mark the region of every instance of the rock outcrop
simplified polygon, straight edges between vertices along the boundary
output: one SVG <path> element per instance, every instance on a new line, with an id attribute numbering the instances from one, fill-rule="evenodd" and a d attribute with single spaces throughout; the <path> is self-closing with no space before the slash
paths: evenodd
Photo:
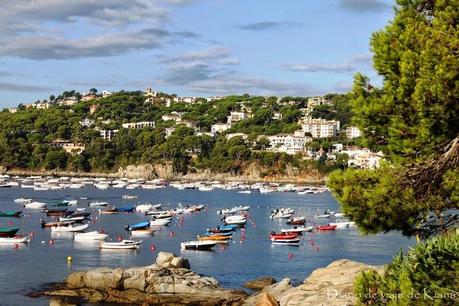
<path id="1" fill-rule="evenodd" d="M 276 283 L 276 281 L 273 277 L 267 276 L 263 276 L 253 280 L 247 281 L 243 286 L 246 288 L 256 290 L 260 290 L 269 285 Z"/>
<path id="2" fill-rule="evenodd" d="M 133 305 L 149 304 L 154 305 L 203 305 L 207 306 L 220 305 L 241 305 L 246 294 L 242 292 L 222 289 L 214 278 L 202 276 L 190 270 L 190 266 L 188 260 L 178 257 L 171 253 L 160 252 L 157 257 L 156 263 L 150 266 L 121 269 L 100 268 L 84 272 L 75 272 L 70 274 L 62 287 L 57 290 L 45 292 L 47 296 L 72 297 L 81 297 L 93 303 L 103 302 L 116 303 L 125 303 Z"/>
<path id="3" fill-rule="evenodd" d="M 314 270 L 310 276 L 300 285 L 296 287 L 291 286 L 290 279 L 286 278 L 278 283 L 263 288 L 260 293 L 253 295 L 245 300 L 243 306 L 262 305 L 270 305 L 267 299 L 266 294 L 272 295 L 280 306 L 312 306 L 323 305 L 332 306 L 355 305 L 355 297 L 353 287 L 354 281 L 357 274 L 365 270 L 373 269 L 382 274 L 383 268 L 352 261 L 346 259 L 342 259 L 331 263 L 327 267 Z"/>

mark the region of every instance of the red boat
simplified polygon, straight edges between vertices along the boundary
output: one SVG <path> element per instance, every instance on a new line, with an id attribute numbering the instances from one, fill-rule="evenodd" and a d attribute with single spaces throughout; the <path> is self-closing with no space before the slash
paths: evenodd
<path id="1" fill-rule="evenodd" d="M 270 238 L 273 242 L 275 240 L 279 240 L 292 239 L 297 238 L 298 234 L 294 233 L 281 233 L 277 234 L 274 232 L 272 232 L 270 236 Z"/>
<path id="2" fill-rule="evenodd" d="M 324 231 L 335 230 L 337 226 L 335 225 L 324 225 L 320 226 L 317 226 L 316 229 L 320 231 Z"/>

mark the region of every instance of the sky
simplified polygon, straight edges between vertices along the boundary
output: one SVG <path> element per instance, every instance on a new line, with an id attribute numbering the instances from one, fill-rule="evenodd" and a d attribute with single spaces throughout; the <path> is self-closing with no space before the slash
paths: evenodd
<path id="1" fill-rule="evenodd" d="M 372 33 L 383 28 L 392 19 L 394 0 L 128 0 L 1 0 L 0 5 L 0 107 L 9 107 L 48 98 L 52 94 L 57 95 L 66 90 L 87 91 L 95 86 L 99 91 L 140 90 L 150 87 L 154 90 L 181 95 L 205 96 L 238 94 L 311 96 L 348 91 L 351 87 L 354 73 L 360 71 L 378 82 L 378 76 L 372 67 L 369 41 Z"/>

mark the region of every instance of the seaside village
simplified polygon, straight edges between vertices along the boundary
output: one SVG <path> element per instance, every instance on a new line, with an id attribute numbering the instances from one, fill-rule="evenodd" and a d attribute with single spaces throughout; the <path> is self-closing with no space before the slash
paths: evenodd
<path id="1" fill-rule="evenodd" d="M 315 108 L 322 105 L 331 105 L 332 101 L 320 96 L 307 98 L 307 107 L 301 109 L 302 116 L 297 123 L 301 128 L 290 134 L 281 134 L 265 136 L 260 134 L 257 140 L 249 144 L 252 150 L 264 150 L 274 152 L 281 152 L 292 155 L 299 154 L 305 159 L 318 159 L 325 155 L 329 159 L 335 159 L 340 154 L 347 154 L 348 166 L 364 169 L 377 168 L 383 156 L 382 152 L 373 152 L 366 148 L 335 141 L 329 149 L 325 150 L 321 146 L 317 148 L 312 148 L 307 145 L 314 140 L 333 139 L 337 138 L 351 140 L 358 139 L 362 133 L 357 127 L 353 126 L 342 127 L 340 121 L 320 118 L 314 118 L 310 115 Z M 182 118 L 183 113 L 174 111 L 162 116 L 160 120 L 172 122 L 172 126 L 165 129 L 166 138 L 170 136 L 179 124 L 194 129 L 196 135 L 207 135 L 214 137 L 223 134 L 228 139 L 239 137 L 248 141 L 248 135 L 243 133 L 229 133 L 228 131 L 235 122 L 252 118 L 252 110 L 241 101 L 239 111 L 230 111 L 226 121 L 213 124 L 210 131 L 200 131 L 196 123 Z M 50 101 L 38 101 L 34 103 L 21 105 L 17 108 L 8 108 L 9 112 L 14 113 L 23 108 L 47 109 L 54 105 L 65 106 L 71 106 L 81 101 L 93 101 L 113 95 L 110 91 L 90 91 L 81 94 L 73 92 L 69 95 Z M 220 96 L 216 96 L 204 98 L 199 97 L 167 95 L 148 88 L 143 93 L 146 103 L 155 103 L 159 101 L 167 107 L 171 107 L 174 103 L 180 103 L 195 104 L 203 101 L 212 102 L 224 98 Z M 119 129 L 109 129 L 97 126 L 94 119 L 85 118 L 79 122 L 82 127 L 93 128 L 99 132 L 101 137 L 107 141 L 112 141 L 120 129 L 134 129 L 155 128 L 156 123 L 152 121 L 119 123 Z M 84 144 L 67 140 L 55 139 L 49 145 L 61 147 L 68 153 L 79 154 L 85 150 Z M 112 126 L 117 123 L 99 117 L 97 123 Z M 263 139 L 268 144 L 262 148 L 255 148 L 256 143 Z M 277 103 L 287 105 L 296 103 L 296 101 L 286 101 L 279 98 Z M 282 120 L 282 114 L 276 111 L 272 119 Z M 90 106 L 90 115 L 97 110 L 97 104 Z"/>

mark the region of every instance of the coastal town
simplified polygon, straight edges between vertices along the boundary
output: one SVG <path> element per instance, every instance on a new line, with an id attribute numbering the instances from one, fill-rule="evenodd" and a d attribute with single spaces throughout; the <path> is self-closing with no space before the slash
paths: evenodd
<path id="1" fill-rule="evenodd" d="M 29 110 L 44 111 L 58 107 L 65 112 L 74 112 L 74 108 L 83 105 L 89 111 L 77 122 L 82 129 L 94 131 L 107 143 L 115 140 L 120 130 L 160 130 L 166 141 L 179 127 L 186 127 L 195 137 L 209 137 L 213 139 L 224 137 L 228 141 L 234 138 L 243 142 L 250 151 L 256 152 L 260 151 L 291 155 L 302 160 L 315 160 L 324 159 L 332 162 L 344 157 L 346 166 L 364 169 L 376 169 L 384 157 L 383 152 L 373 152 L 367 148 L 358 145 L 363 132 L 358 128 L 347 121 L 343 127 L 341 120 L 322 118 L 314 112 L 321 108 L 335 113 L 333 95 L 301 98 L 254 97 L 261 102 L 257 108 L 258 112 L 269 111 L 268 125 L 280 122 L 294 111 L 294 117 L 288 119 L 294 125 L 290 132 L 250 135 L 237 128 L 254 119 L 253 102 L 253 97 L 240 97 L 224 114 L 207 126 L 203 126 L 195 119 L 190 119 L 191 108 L 202 105 L 206 108 L 215 108 L 227 97 L 213 96 L 208 98 L 170 95 L 147 88 L 142 92 L 138 92 L 140 107 L 151 105 L 160 106 L 156 109 L 160 115 L 152 115 L 156 120 L 142 121 L 128 121 L 124 118 L 119 120 L 111 119 L 112 115 L 102 117 L 98 111 L 101 107 L 101 103 L 117 104 L 117 100 L 108 100 L 125 92 L 114 93 L 105 90 L 98 93 L 97 89 L 93 88 L 89 91 L 81 94 L 75 91 L 65 92 L 57 97 L 52 96 L 47 100 L 39 100 L 34 103 L 21 104 L 17 107 L 7 109 L 12 115 Z M 76 137 L 50 139 L 45 145 L 63 149 L 68 155 L 80 155 L 86 150 L 86 144 Z M 201 152 L 197 149 L 186 149 L 191 156 Z M 121 99 L 129 99 L 124 95 Z"/>

